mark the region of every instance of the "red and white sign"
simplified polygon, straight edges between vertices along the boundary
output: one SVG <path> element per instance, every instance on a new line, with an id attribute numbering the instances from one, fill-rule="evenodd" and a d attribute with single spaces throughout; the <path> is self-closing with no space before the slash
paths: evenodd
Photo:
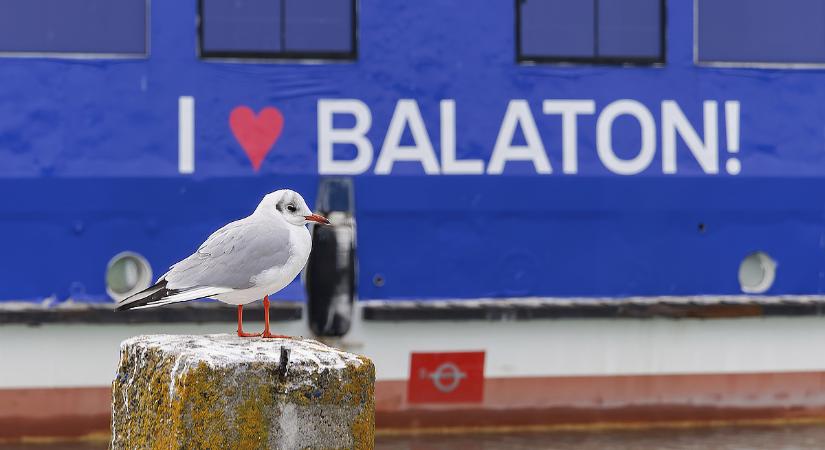
<path id="1" fill-rule="evenodd" d="M 410 376 L 408 384 L 408 403 L 480 403 L 483 399 L 484 375 L 484 363 L 485 353 L 481 351 L 473 352 L 423 353 L 415 352 L 411 354 Z"/>

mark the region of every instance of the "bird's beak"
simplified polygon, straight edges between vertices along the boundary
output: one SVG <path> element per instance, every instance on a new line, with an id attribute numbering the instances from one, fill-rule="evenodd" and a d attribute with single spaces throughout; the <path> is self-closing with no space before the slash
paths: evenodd
<path id="1" fill-rule="evenodd" d="M 305 220 L 325 225 L 330 225 L 330 221 L 326 218 L 323 216 L 316 214 L 310 214 L 312 215 L 304 216 Z"/>

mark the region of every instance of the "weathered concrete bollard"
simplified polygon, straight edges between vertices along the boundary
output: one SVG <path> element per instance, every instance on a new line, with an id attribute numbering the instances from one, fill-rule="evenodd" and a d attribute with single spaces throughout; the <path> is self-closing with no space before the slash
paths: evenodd
<path id="1" fill-rule="evenodd" d="M 121 344 L 120 364 L 113 385 L 112 426 L 112 449 L 256 449 L 339 448 L 369 449 L 374 447 L 374 367 L 370 359 L 337 350 L 309 339 L 280 339 L 240 338 L 230 335 L 185 336 L 167 335 L 148 335 L 128 339 Z"/>

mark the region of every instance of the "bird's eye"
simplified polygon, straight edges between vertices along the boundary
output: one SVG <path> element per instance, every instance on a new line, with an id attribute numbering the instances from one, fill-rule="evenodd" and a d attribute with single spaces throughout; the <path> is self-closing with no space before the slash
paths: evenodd
<path id="1" fill-rule="evenodd" d="M 293 213 L 297 211 L 297 210 L 296 206 L 292 204 L 288 204 L 287 207 L 287 209 L 288 211 Z"/>

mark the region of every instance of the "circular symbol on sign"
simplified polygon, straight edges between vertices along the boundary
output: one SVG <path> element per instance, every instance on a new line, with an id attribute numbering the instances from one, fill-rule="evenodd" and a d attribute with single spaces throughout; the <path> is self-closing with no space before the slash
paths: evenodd
<path id="1" fill-rule="evenodd" d="M 440 392 L 449 393 L 456 389 L 459 385 L 462 379 L 467 377 L 466 373 L 462 372 L 457 365 L 451 362 L 444 362 L 435 371 L 428 375 L 432 380 L 433 384 Z"/>

